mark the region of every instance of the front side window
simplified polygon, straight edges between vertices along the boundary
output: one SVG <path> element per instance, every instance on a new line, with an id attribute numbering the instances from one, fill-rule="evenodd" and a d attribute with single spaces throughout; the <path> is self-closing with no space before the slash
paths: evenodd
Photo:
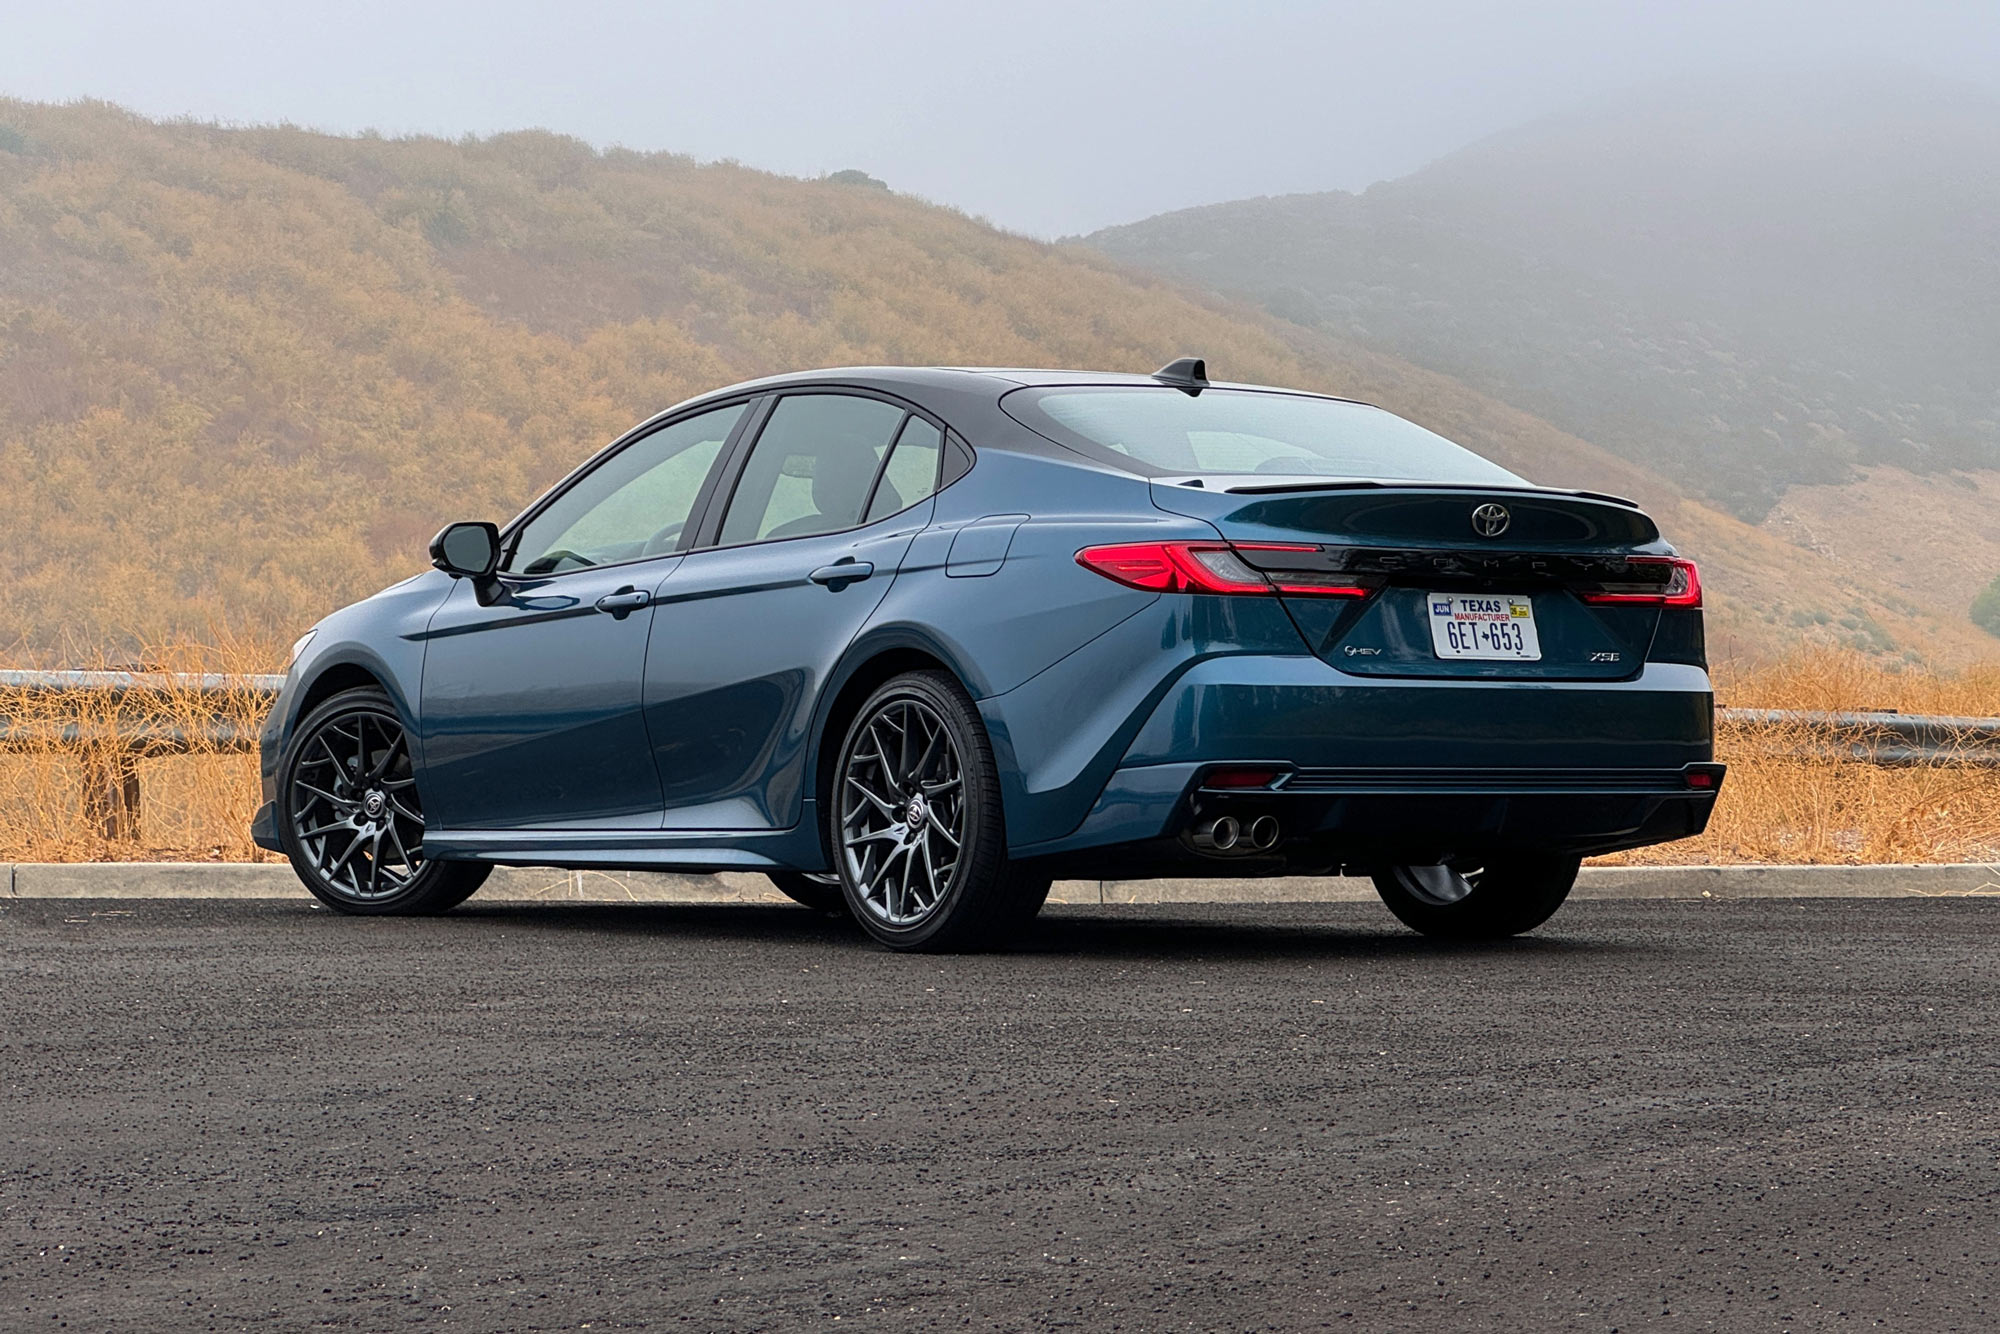
<path id="1" fill-rule="evenodd" d="M 1523 479 L 1455 443 L 1380 408 L 1339 400 L 1276 392 L 1210 389 L 1194 396 L 1171 386 L 1093 386 L 1018 390 L 1003 399 L 1004 410 L 1030 428 L 1077 451 L 1146 476 L 1182 474 L 1253 474 L 1475 484 L 1523 484 Z"/>
<path id="2" fill-rule="evenodd" d="M 880 466 L 906 415 L 902 408 L 880 400 L 840 394 L 791 395 L 780 400 L 759 435 L 730 500 L 719 539 L 724 546 L 834 532 L 860 525 Z"/>
<path id="3" fill-rule="evenodd" d="M 633 442 L 577 481 L 518 531 L 506 568 L 524 575 L 543 575 L 667 554 L 676 550 L 706 477 L 748 405 L 735 404 L 674 423 Z"/>

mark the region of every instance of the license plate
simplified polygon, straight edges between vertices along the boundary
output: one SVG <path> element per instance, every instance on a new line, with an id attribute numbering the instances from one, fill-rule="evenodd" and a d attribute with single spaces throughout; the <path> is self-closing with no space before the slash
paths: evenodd
<path id="1" fill-rule="evenodd" d="M 1445 594 L 1431 593 L 1426 600 L 1434 651 L 1439 659 L 1469 659 L 1539 661 L 1541 655 L 1531 598 L 1523 596 Z"/>

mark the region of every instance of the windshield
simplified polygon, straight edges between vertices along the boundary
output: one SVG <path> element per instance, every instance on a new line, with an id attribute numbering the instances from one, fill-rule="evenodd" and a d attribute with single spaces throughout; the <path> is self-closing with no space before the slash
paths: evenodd
<path id="1" fill-rule="evenodd" d="M 1195 395 L 1168 386 L 1094 386 L 1020 390 L 1005 396 L 1003 407 L 1026 426 L 1070 448 L 1147 476 L 1183 474 L 1252 474 L 1453 483 L 1526 485 L 1524 480 L 1445 438 L 1379 408 L 1357 403 L 1279 392 L 1209 389 Z"/>

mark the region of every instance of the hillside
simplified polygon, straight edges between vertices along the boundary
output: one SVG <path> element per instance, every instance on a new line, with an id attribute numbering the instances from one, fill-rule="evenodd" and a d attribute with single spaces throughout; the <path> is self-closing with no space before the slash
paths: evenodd
<path id="1" fill-rule="evenodd" d="M 1902 78 L 1854 79 L 1671 87 L 1545 119 L 1472 145 L 1407 177 L 1366 190 L 1248 200 L 1179 212 L 1093 234 L 1087 244 L 1122 260 L 1247 298 L 1288 319 L 1365 341 L 1513 403 L 1568 431 L 1667 475 L 1693 493 L 1755 522 L 1794 484 L 1838 484 L 1867 463 L 1927 474 L 2000 465 L 2000 100 Z"/>
<path id="2" fill-rule="evenodd" d="M 1863 579 L 1841 581 L 1822 557 L 1690 501 L 1661 476 L 1431 370 L 1144 277 L 1089 252 L 1013 238 L 951 211 L 877 189 L 591 147 L 541 131 L 462 141 L 333 137 L 295 129 L 152 123 L 100 103 L 50 107 L 0 100 L 0 565 L 11 572 L 0 637 L 17 654 L 69 656 L 233 629 L 281 642 L 330 608 L 419 568 L 426 537 L 448 518 L 505 515 L 629 423 L 690 393 L 749 376 L 802 366 L 885 362 L 1054 364 L 1147 369 L 1186 351 L 1205 354 L 1218 374 L 1368 396 L 1541 481 L 1634 494 L 1713 568 L 1719 641 L 1754 653 L 1786 646 L 1804 625 L 1820 637 L 1964 657 L 1990 641 Z"/>

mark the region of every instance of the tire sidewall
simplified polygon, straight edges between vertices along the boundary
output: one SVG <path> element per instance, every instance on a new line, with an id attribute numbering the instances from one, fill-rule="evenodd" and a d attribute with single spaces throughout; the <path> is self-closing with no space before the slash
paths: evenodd
<path id="1" fill-rule="evenodd" d="M 1543 924 L 1563 905 L 1574 884 L 1580 863 L 1579 858 L 1550 855 L 1525 855 L 1494 859 L 1483 868 L 1471 893 L 1456 903 L 1440 905 L 1424 902 L 1400 883 L 1391 869 L 1376 873 L 1373 878 L 1379 895 L 1393 914 L 1408 927 L 1430 937 L 1471 940 L 1504 938 L 1528 932 Z"/>
<path id="2" fill-rule="evenodd" d="M 871 693 L 854 716 L 841 743 L 825 822 L 831 853 L 848 911 L 876 941 L 899 950 L 920 950 L 961 933 L 965 899 L 982 867 L 1004 859 L 1004 833 L 1000 824 L 997 773 L 984 732 L 971 705 L 959 690 L 948 686 L 935 673 L 912 673 L 895 677 Z M 966 811 L 959 860 L 938 907 L 918 923 L 902 928 L 880 920 L 864 901 L 850 873 L 842 833 L 845 774 L 867 722 L 887 704 L 903 698 L 915 699 L 937 710 L 958 747 Z"/>
<path id="3" fill-rule="evenodd" d="M 341 912 L 358 915 L 386 915 L 443 910 L 463 900 L 484 877 L 484 868 L 466 868 L 454 877 L 454 864 L 423 860 L 410 884 L 400 893 L 379 899 L 359 900 L 346 897 L 323 880 L 297 839 L 292 797 L 296 772 L 307 748 L 330 719 L 366 710 L 394 721 L 408 739 L 412 732 L 388 693 L 377 688 L 361 687 L 337 693 L 313 708 L 298 725 L 281 761 L 276 805 L 279 841 L 301 883 L 320 901 Z M 471 879 L 471 887 L 459 892 L 448 882 Z"/>

